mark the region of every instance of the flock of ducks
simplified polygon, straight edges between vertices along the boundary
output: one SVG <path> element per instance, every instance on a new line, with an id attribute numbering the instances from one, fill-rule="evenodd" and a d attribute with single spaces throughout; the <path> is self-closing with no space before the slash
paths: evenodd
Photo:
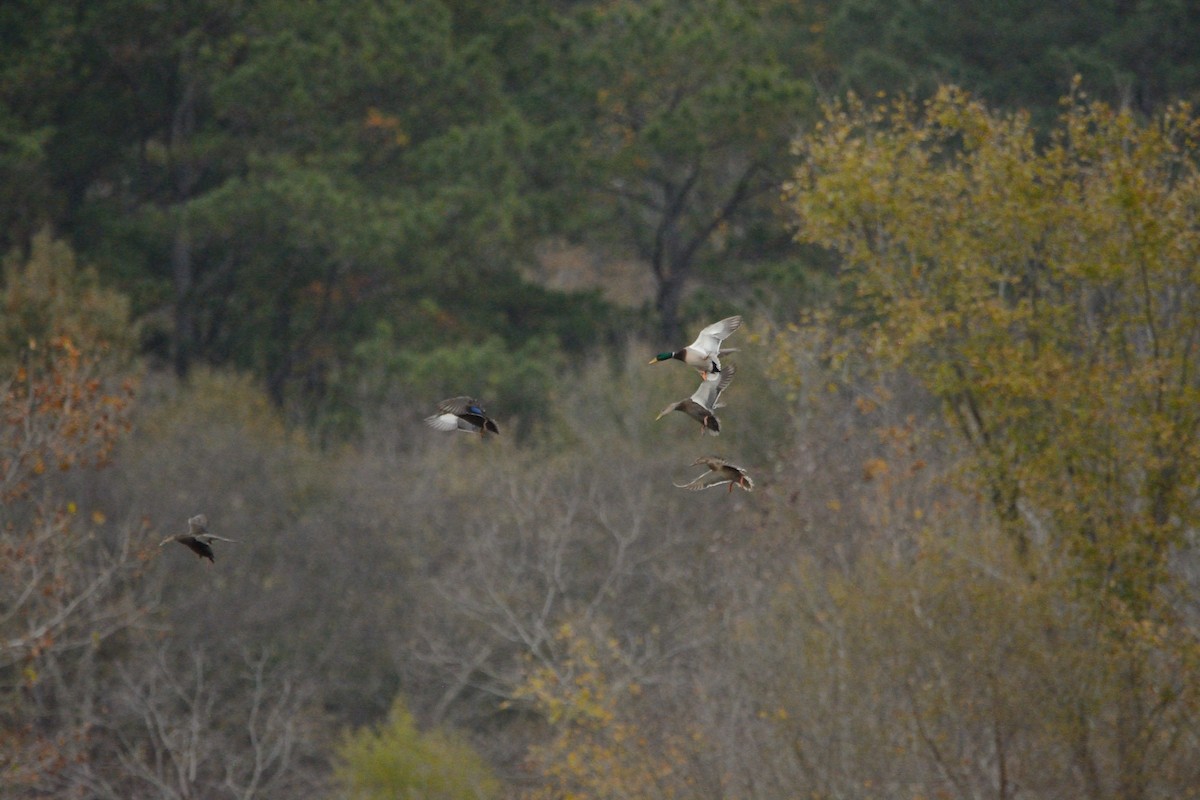
<path id="1" fill-rule="evenodd" d="M 732 363 L 722 368 L 721 357 L 737 350 L 722 348 L 723 342 L 742 325 L 741 316 L 731 316 L 703 328 L 692 344 L 679 350 L 657 354 L 649 363 L 653 364 L 669 360 L 679 360 L 701 372 L 701 384 L 690 397 L 670 404 L 661 411 L 656 420 L 674 411 L 682 412 L 701 423 L 701 437 L 706 434 L 719 435 L 722 424 L 714 411 L 723 406 L 719 399 L 731 382 L 737 369 Z M 704 465 L 709 469 L 686 484 L 673 484 L 678 488 L 700 490 L 726 485 L 730 494 L 735 486 L 747 491 L 753 491 L 753 482 L 744 468 L 717 456 L 702 456 L 694 461 L 692 466 Z"/>
<path id="2" fill-rule="evenodd" d="M 722 426 L 715 410 L 723 406 L 719 399 L 731 382 L 736 372 L 735 365 L 722 366 L 721 357 L 736 352 L 736 348 L 722 348 L 723 342 L 742 325 L 741 316 L 731 316 L 703 328 L 693 343 L 678 350 L 659 353 L 649 363 L 678 360 L 700 372 L 701 384 L 690 397 L 670 404 L 655 419 L 660 419 L 673 411 L 683 412 L 700 424 L 701 435 L 719 435 Z M 479 434 L 483 437 L 499 433 L 498 427 L 477 399 L 467 396 L 444 399 L 437 407 L 437 413 L 425 418 L 426 425 L 440 431 L 460 431 Z M 735 486 L 750 492 L 754 484 L 744 468 L 716 456 L 704 456 L 695 460 L 691 466 L 705 465 L 709 470 L 686 484 L 674 484 L 679 488 L 698 490 L 727 485 L 730 493 Z"/>
<path id="3" fill-rule="evenodd" d="M 719 435 L 722 426 L 715 410 L 724 406 L 719 400 L 736 373 L 735 365 L 722 366 L 721 357 L 737 350 L 722 348 L 723 342 L 742 325 L 741 316 L 731 316 L 703 328 L 693 343 L 681 349 L 657 354 L 649 363 L 678 360 L 700 372 L 701 384 L 690 397 L 670 404 L 661 411 L 656 420 L 674 411 L 682 412 L 700 424 L 702 437 L 707 434 Z M 447 432 L 458 431 L 477 433 L 482 437 L 499 434 L 499 428 L 477 399 L 467 396 L 456 396 L 438 403 L 437 413 L 425 418 L 425 424 L 436 430 Z M 754 484 L 744 468 L 717 456 L 701 456 L 691 466 L 705 466 L 708 470 L 685 484 L 673 484 L 678 488 L 696 491 L 726 485 L 730 494 L 735 486 L 752 492 Z M 159 547 L 175 540 L 201 557 L 215 563 L 212 541 L 236 542 L 207 532 L 207 516 L 198 515 L 188 519 L 188 532 L 166 537 Z"/>

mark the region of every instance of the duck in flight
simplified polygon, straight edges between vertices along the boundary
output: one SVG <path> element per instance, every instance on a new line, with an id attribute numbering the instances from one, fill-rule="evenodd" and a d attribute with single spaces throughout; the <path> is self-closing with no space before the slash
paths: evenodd
<path id="1" fill-rule="evenodd" d="M 693 462 L 692 466 L 705 465 L 709 470 L 686 484 L 673 484 L 678 488 L 684 488 L 695 491 L 726 485 L 730 494 L 736 485 L 745 491 L 752 491 L 754 487 L 753 481 L 743 467 L 731 463 L 720 457 L 707 456 L 698 458 Z"/>
<path id="2" fill-rule="evenodd" d="M 425 418 L 425 422 L 429 427 L 442 431 L 453 431 L 457 430 L 473 433 L 478 432 L 482 437 L 490 433 L 499 435 L 498 426 L 487 414 L 477 399 L 466 396 L 459 396 L 443 400 L 438 406 L 438 413 Z"/>
<path id="3" fill-rule="evenodd" d="M 189 532 L 166 537 L 160 544 L 160 548 L 170 542 L 175 541 L 187 547 L 201 558 L 206 558 L 211 562 L 215 563 L 214 553 L 211 546 L 213 541 L 217 540 L 227 542 L 236 543 L 237 540 L 229 539 L 212 534 L 207 531 L 207 517 L 202 514 L 191 517 L 188 521 Z"/>
<path id="4" fill-rule="evenodd" d="M 719 399 L 722 392 L 726 389 L 733 379 L 736 369 L 735 365 L 730 364 L 718 374 L 711 374 L 702 380 L 698 389 L 688 398 L 668 405 L 655 419 L 660 419 L 672 411 L 681 411 L 701 423 L 701 435 L 708 433 L 720 435 L 720 422 L 715 413 L 715 409 L 721 406 Z"/>
<path id="5" fill-rule="evenodd" d="M 686 347 L 672 352 L 661 352 L 648 362 L 652 364 L 673 359 L 678 360 L 700 371 L 703 378 L 707 378 L 710 373 L 721 373 L 720 357 L 725 354 L 736 351 L 736 348 L 722 349 L 720 344 L 741 326 L 742 320 L 741 316 L 732 316 L 709 325 L 702 329 L 694 342 Z"/>

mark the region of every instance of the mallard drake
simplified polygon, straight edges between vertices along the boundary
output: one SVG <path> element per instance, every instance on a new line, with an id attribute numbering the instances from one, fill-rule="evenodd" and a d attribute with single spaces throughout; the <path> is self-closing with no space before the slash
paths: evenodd
<path id="1" fill-rule="evenodd" d="M 737 349 L 721 349 L 721 343 L 741 326 L 742 320 L 741 316 L 731 316 L 705 327 L 691 345 L 677 351 L 659 353 L 648 363 L 652 364 L 672 359 L 679 360 L 700 371 L 703 377 L 707 378 L 709 373 L 721 373 L 720 357 Z"/>
<path id="2" fill-rule="evenodd" d="M 175 541 L 187 547 L 201 558 L 206 558 L 215 564 L 214 553 L 211 546 L 212 542 L 216 540 L 233 543 L 237 541 L 212 534 L 207 531 L 207 517 L 202 514 L 191 517 L 188 521 L 189 532 L 166 537 L 159 545 L 161 547 L 170 542 Z"/>
<path id="3" fill-rule="evenodd" d="M 468 396 L 459 396 L 443 400 L 438 406 L 439 413 L 425 418 L 425 423 L 436 430 L 445 431 L 459 430 L 473 433 L 477 432 L 484 437 L 487 433 L 500 434 L 497 425 L 487 414 L 478 401 Z"/>
<path id="4" fill-rule="evenodd" d="M 728 484 L 728 492 L 731 493 L 735 485 L 746 491 L 752 491 L 754 486 L 753 480 L 749 476 L 743 467 L 733 464 L 720 457 L 707 456 L 698 458 L 693 462 L 691 466 L 704 465 L 709 469 L 686 484 L 673 484 L 678 488 L 684 488 L 696 491 Z"/>
<path id="5" fill-rule="evenodd" d="M 732 380 L 736 371 L 735 365 L 730 364 L 718 374 L 712 374 L 703 379 L 698 389 L 687 399 L 670 404 L 655 419 L 660 419 L 672 411 L 680 411 L 701 422 L 701 435 L 708 433 L 720 435 L 720 422 L 713 410 L 722 406 L 718 401 L 721 394 L 728 386 Z"/>

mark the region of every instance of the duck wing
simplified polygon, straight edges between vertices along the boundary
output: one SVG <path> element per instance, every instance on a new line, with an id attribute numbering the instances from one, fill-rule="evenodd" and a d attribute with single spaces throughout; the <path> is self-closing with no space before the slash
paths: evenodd
<path id="1" fill-rule="evenodd" d="M 689 348 L 708 354 L 717 355 L 720 349 L 721 342 L 739 328 L 742 322 L 741 316 L 732 316 L 712 324 L 702 329 L 697 338 Z"/>
<path id="2" fill-rule="evenodd" d="M 460 419 L 455 414 L 447 412 L 430 416 L 424 419 L 425 424 L 432 428 L 441 431 L 454 431 L 459 427 Z"/>
<path id="3" fill-rule="evenodd" d="M 472 415 L 482 417 L 486 417 L 486 412 L 482 407 L 478 400 L 468 396 L 458 396 L 441 401 L 437 407 L 440 412 L 462 416 L 463 415 Z"/>
<path id="4" fill-rule="evenodd" d="M 717 485 L 716 483 L 705 483 L 706 479 L 714 473 L 706 471 L 695 478 L 691 481 L 685 484 L 673 484 L 676 488 L 687 489 L 694 491 L 699 491 Z"/>
<path id="5" fill-rule="evenodd" d="M 497 425 L 490 417 L 477 399 L 467 396 L 459 396 L 444 400 L 439 404 L 438 409 L 444 415 L 448 414 L 456 417 L 465 424 L 456 427 L 470 431 L 478 431 L 482 429 L 493 434 L 500 434 Z M 444 422 L 438 423 L 429 418 L 425 421 L 432 426 L 442 430 L 454 430 Z"/>
<path id="6" fill-rule="evenodd" d="M 715 408 L 721 394 L 731 382 L 736 371 L 736 365 L 729 364 L 719 373 L 710 374 L 703 380 L 698 388 L 691 397 L 693 401 L 710 411 Z"/>

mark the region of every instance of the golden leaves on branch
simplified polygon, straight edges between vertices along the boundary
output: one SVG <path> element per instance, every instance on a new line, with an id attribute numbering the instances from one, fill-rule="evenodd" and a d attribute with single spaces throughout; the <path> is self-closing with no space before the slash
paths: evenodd
<path id="1" fill-rule="evenodd" d="M 905 98 L 871 104 L 854 97 L 828 107 L 824 120 L 795 145 L 802 161 L 785 193 L 797 221 L 797 237 L 838 253 L 854 319 L 835 320 L 857 346 L 913 373 L 945 404 L 952 421 L 977 454 L 982 480 L 1014 527 L 1020 527 L 1019 502 L 1055 519 L 1055 531 L 1096 574 L 1112 574 L 1112 563 L 1161 563 L 1182 531 L 1199 523 L 1196 488 L 1200 483 L 1200 315 L 1200 230 L 1194 222 L 1200 203 L 1200 121 L 1186 105 L 1173 106 L 1148 123 L 1077 94 L 1067 99 L 1059 125 L 1047 135 L 1035 131 L 1024 113 L 995 113 L 960 89 L 945 87 L 923 104 Z M 1117 583 L 1148 590 L 1151 585 L 1128 576 Z"/>
<path id="2" fill-rule="evenodd" d="M 555 636 L 556 643 L 565 649 L 566 657 L 555 664 L 534 667 L 516 693 L 514 701 L 530 705 L 550 723 L 550 738 L 530 750 L 527 766 L 541 776 L 546 785 L 526 795 L 533 798 L 652 797 L 683 796 L 680 790 L 688 780 L 684 768 L 690 744 L 696 742 L 678 734 L 659 734 L 633 710 L 647 704 L 638 702 L 643 690 L 636 680 L 630 678 L 617 641 L 597 642 L 564 623 Z"/>
<path id="3" fill-rule="evenodd" d="M 27 261 L 12 255 L 5 261 L 0 305 L 4 310 L 0 333 L 0 501 L 11 502 L 24 496 L 36 480 L 46 480 L 50 474 L 84 466 L 100 467 L 108 461 L 118 437 L 129 428 L 129 411 L 134 389 L 131 369 L 133 333 L 127 298 L 100 285 L 96 271 L 79 267 L 69 246 L 43 232 L 34 237 Z"/>
<path id="4" fill-rule="evenodd" d="M 49 468 L 66 471 L 78 466 L 100 467 L 107 463 L 119 436 L 128 430 L 134 384 L 128 379 L 113 388 L 99 377 L 98 358 L 84 355 L 69 338 L 61 336 L 52 339 L 42 348 L 37 364 L 19 366 L 9 380 L 0 387 L 0 416 L 6 424 L 0 435 L 0 499 L 8 503 L 26 494 L 35 478 L 43 476 Z"/>

